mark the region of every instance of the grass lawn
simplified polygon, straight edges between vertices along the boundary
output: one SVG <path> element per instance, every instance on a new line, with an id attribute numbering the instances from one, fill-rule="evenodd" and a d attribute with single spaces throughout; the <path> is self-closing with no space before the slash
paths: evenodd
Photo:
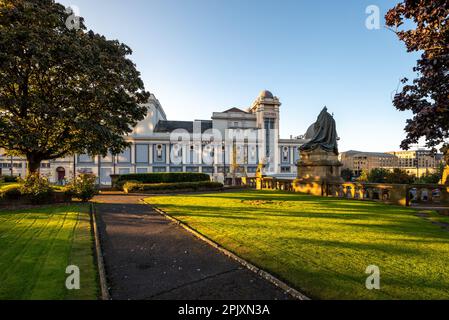
<path id="1" fill-rule="evenodd" d="M 265 191 L 244 191 L 244 192 L 151 197 L 146 201 L 162 209 L 231 251 L 284 280 L 313 299 L 449 299 L 449 232 L 415 215 L 417 213 L 411 209 L 375 203 L 316 197 L 292 193 Z M 369 265 L 379 266 L 381 273 L 381 290 L 367 290 L 365 284 L 368 275 L 364 272 Z"/>
<path id="2" fill-rule="evenodd" d="M 0 211 L 0 300 L 61 300 L 96 299 L 98 295 L 97 276 L 93 253 L 93 239 L 91 231 L 88 205 L 76 204 L 68 206 L 52 206 L 16 211 Z M 68 265 L 77 265 L 80 269 L 80 277 L 81 289 L 70 291 L 65 288 L 65 281 L 68 276 L 65 272 Z"/>

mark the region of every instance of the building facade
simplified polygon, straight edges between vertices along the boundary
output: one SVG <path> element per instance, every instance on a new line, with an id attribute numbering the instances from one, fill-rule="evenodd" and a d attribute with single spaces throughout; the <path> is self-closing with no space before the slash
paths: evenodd
<path id="1" fill-rule="evenodd" d="M 436 172 L 443 163 L 443 156 L 440 154 L 434 154 L 428 150 L 406 151 L 401 151 L 381 153 L 377 152 L 364 152 L 351 150 L 340 154 L 340 160 L 343 165 L 343 169 L 349 169 L 353 171 L 356 176 L 360 175 L 364 171 L 370 171 L 377 168 L 391 170 L 398 168 L 405 170 L 409 174 L 419 177 Z"/>
<path id="2" fill-rule="evenodd" d="M 245 109 L 233 108 L 220 112 L 214 112 L 210 120 L 178 121 L 169 121 L 159 101 L 152 95 L 146 106 L 148 110 L 146 118 L 137 125 L 125 139 L 132 144 L 129 148 L 119 155 L 110 154 L 105 157 L 86 155 L 76 155 L 42 163 L 41 173 L 54 183 L 63 183 L 82 173 L 91 173 L 100 177 L 101 184 L 108 186 L 111 182 L 110 175 L 118 174 L 162 172 L 197 172 L 209 174 L 214 181 L 229 183 L 232 179 L 254 178 L 259 164 L 265 164 L 265 175 L 281 178 L 294 179 L 297 175 L 296 163 L 299 159 L 299 147 L 308 140 L 300 138 L 281 139 L 279 134 L 281 102 L 270 91 L 262 91 L 250 107 Z M 11 158 L 0 154 L 0 166 L 4 175 L 26 176 L 26 160 L 17 157 Z"/>

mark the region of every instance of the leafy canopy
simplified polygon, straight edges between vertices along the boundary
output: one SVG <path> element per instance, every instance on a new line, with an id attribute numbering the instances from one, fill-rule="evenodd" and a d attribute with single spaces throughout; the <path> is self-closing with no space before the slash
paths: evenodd
<path id="1" fill-rule="evenodd" d="M 108 40 L 104 37 L 91 31 L 87 31 L 82 17 L 79 22 L 79 28 L 69 28 L 67 22 L 70 14 L 65 7 L 50 0 L 0 0 L 0 146 L 11 152 L 27 157 L 32 172 L 41 161 L 59 158 L 75 153 L 86 153 L 106 155 L 108 151 L 119 154 L 127 145 L 122 136 L 131 132 L 133 126 L 145 116 L 146 108 L 140 104 L 147 102 L 149 95 L 134 64 L 128 57 L 132 52 L 130 48 L 116 40 Z"/>
<path id="2" fill-rule="evenodd" d="M 400 146 L 404 149 L 408 149 L 413 144 L 418 143 L 420 138 L 424 137 L 428 147 L 434 149 L 442 143 L 444 152 L 448 151 L 449 123 L 449 0 L 405 0 L 397 5 L 386 14 L 386 24 L 396 32 L 400 40 L 404 42 L 409 52 L 423 52 L 414 70 L 419 76 L 410 83 L 408 79 L 402 79 L 404 86 L 401 92 L 396 95 L 393 103 L 398 110 L 404 111 L 409 110 L 413 112 L 414 117 L 408 121 L 405 129 L 407 136 Z M 411 29 L 404 28 L 405 23 L 413 25 Z"/>

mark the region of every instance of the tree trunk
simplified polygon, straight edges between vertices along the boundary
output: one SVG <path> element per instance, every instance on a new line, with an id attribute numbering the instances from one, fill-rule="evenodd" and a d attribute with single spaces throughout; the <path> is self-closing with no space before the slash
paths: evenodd
<path id="1" fill-rule="evenodd" d="M 34 156 L 35 155 L 29 154 L 31 155 L 27 155 L 27 175 L 36 174 L 34 173 L 39 173 L 40 168 L 41 164 L 41 160 Z"/>

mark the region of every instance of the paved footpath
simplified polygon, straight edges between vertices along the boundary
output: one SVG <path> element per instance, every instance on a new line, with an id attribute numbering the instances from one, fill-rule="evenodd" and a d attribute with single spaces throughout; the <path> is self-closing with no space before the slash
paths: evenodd
<path id="1" fill-rule="evenodd" d="M 290 296 L 269 282 L 250 271 L 162 216 L 156 213 L 147 205 L 138 202 L 143 197 L 120 195 L 102 195 L 96 197 L 98 226 L 101 239 L 110 294 L 112 299 L 125 300 L 145 300 L 149 299 L 164 300 L 235 300 L 259 300 L 290 299 Z"/>

